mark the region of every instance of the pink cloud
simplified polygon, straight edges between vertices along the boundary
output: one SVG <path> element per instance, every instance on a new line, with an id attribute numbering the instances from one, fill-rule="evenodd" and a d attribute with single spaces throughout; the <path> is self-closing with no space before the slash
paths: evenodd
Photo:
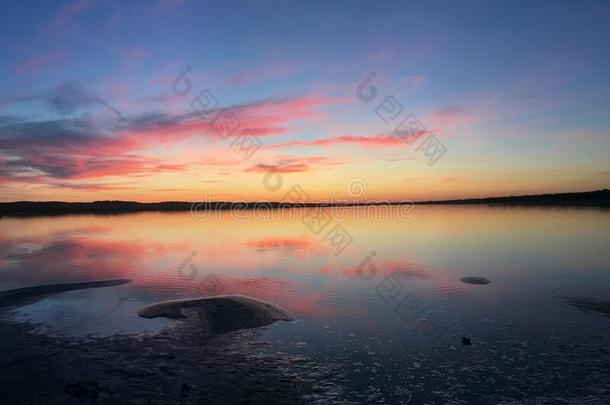
<path id="1" fill-rule="evenodd" d="M 310 170 L 310 168 L 307 164 L 301 163 L 292 163 L 294 164 L 280 165 L 258 164 L 245 170 L 248 172 L 273 173 L 290 173 L 305 172 Z"/>
<path id="2" fill-rule="evenodd" d="M 40 55 L 15 66 L 15 72 L 17 76 L 31 73 L 36 71 L 47 65 L 55 58 L 55 54 L 50 52 L 45 54 Z"/>
<path id="3" fill-rule="evenodd" d="M 427 81 L 425 77 L 421 75 L 409 75 L 403 77 L 399 79 L 399 85 L 408 89 L 414 90 L 419 88 L 425 85 L 426 81 Z"/>
<path id="4" fill-rule="evenodd" d="M 289 75 L 294 73 L 298 70 L 294 66 L 287 64 L 272 64 L 274 65 L 264 68 L 246 70 L 228 77 L 222 81 L 222 84 L 233 86 L 237 86 L 266 81 Z"/>
<path id="5" fill-rule="evenodd" d="M 152 56 L 153 52 L 154 51 L 146 49 L 138 48 L 132 48 L 127 51 L 125 65 L 125 71 L 131 71 L 135 68 L 142 62 L 151 56 Z"/>
<path id="6" fill-rule="evenodd" d="M 252 120 L 264 121 L 265 117 L 270 122 L 285 122 L 300 119 L 306 119 L 315 121 L 319 121 L 326 116 L 321 112 L 317 110 L 317 108 L 344 102 L 344 99 L 337 97 L 331 97 L 314 95 L 295 98 L 273 100 L 269 100 L 231 107 L 231 110 L 241 119 L 245 121 Z"/>
<path id="7" fill-rule="evenodd" d="M 462 123 L 466 121 L 468 117 L 464 108 L 460 106 L 448 106 L 436 111 L 432 112 L 432 118 L 434 119 L 435 125 L 442 126 L 454 125 L 460 123 Z"/>
<path id="8" fill-rule="evenodd" d="M 344 135 L 344 136 L 308 141 L 295 141 L 272 145 L 270 146 L 271 148 L 300 147 L 319 147 L 346 144 L 352 144 L 373 147 L 389 147 L 404 144 L 403 140 L 397 136 L 391 135 L 361 136 Z"/>
<path id="9" fill-rule="evenodd" d="M 349 161 L 333 159 L 323 156 L 314 156 L 310 157 L 283 157 L 275 164 L 258 164 L 245 170 L 248 172 L 273 173 L 293 173 L 310 171 L 315 169 L 311 166 L 314 165 L 322 168 L 345 164 Z"/>
<path id="10" fill-rule="evenodd" d="M 454 176 L 452 177 L 443 178 L 442 181 L 442 182 L 447 183 L 459 182 L 463 180 L 464 179 L 460 176 Z"/>
<path id="11" fill-rule="evenodd" d="M 336 98 L 319 96 L 305 96 L 305 97 L 277 100 L 267 100 L 232 106 L 227 109 L 236 117 L 240 124 L 238 129 L 233 135 L 237 135 L 247 128 L 255 136 L 269 136 L 285 134 L 289 131 L 287 127 L 292 121 L 304 119 L 317 121 L 323 119 L 323 114 L 315 109 L 324 106 L 341 101 Z M 210 119 L 178 120 L 172 122 L 159 124 L 125 133 L 123 137 L 126 143 L 149 143 L 178 141 L 195 136 L 218 137 L 211 124 L 216 114 L 221 111 L 223 107 L 218 107 L 216 111 L 212 113 Z"/>
<path id="12" fill-rule="evenodd" d="M 130 119 L 105 129 L 92 127 L 89 122 L 75 122 L 68 120 L 14 123 L 7 124 L 14 135 L 1 140 L 0 153 L 14 157 L 9 161 L 0 161 L 0 177 L 12 182 L 49 182 L 53 179 L 67 180 L 100 178 L 111 176 L 147 176 L 165 172 L 176 172 L 187 171 L 192 164 L 206 164 L 206 162 L 197 163 L 195 157 L 189 163 L 179 164 L 141 154 L 149 149 L 172 145 L 189 139 L 202 137 L 219 140 L 219 136 L 215 133 L 209 119 L 202 119 L 195 112 L 181 115 L 150 114 Z M 247 127 L 257 136 L 268 136 L 286 133 L 291 121 L 299 119 L 318 119 L 321 115 L 314 109 L 335 101 L 336 99 L 318 96 L 308 96 L 293 99 L 261 101 L 229 107 L 242 123 L 234 136 Z M 287 163 L 280 167 L 260 164 L 249 170 L 264 172 L 276 168 L 285 173 L 309 171 L 310 167 L 306 160 L 286 159 Z M 309 158 L 311 163 L 324 164 L 323 158 Z M 236 162 L 226 163 L 230 166 Z"/>
<path id="13" fill-rule="evenodd" d="M 133 186 L 110 184 L 83 183 L 81 182 L 77 183 L 58 182 L 54 183 L 50 183 L 49 186 L 53 188 L 70 189 L 86 191 L 91 192 L 112 191 L 121 190 L 128 190 L 133 189 Z"/>
<path id="14" fill-rule="evenodd" d="M 56 15 L 52 23 L 57 27 L 63 28 L 67 28 L 71 24 L 73 19 L 82 13 L 94 4 L 94 0 L 77 0 L 62 8 Z"/>
<path id="15" fill-rule="evenodd" d="M 280 161 L 284 164 L 299 162 L 305 163 L 310 165 L 331 166 L 346 164 L 350 162 L 350 161 L 332 158 L 325 156 L 314 156 L 300 157 L 284 156 L 280 156 Z"/>
<path id="16" fill-rule="evenodd" d="M 378 52 L 369 54 L 364 57 L 365 60 L 372 61 L 380 61 L 387 60 L 393 58 L 393 54 L 390 53 L 386 51 L 380 51 Z"/>

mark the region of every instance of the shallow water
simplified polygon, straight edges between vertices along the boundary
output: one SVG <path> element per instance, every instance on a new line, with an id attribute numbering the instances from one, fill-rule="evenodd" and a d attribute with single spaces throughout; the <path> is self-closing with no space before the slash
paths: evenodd
<path id="1" fill-rule="evenodd" d="M 565 386 L 567 377 L 576 385 L 579 377 L 563 363 L 572 355 L 586 356 L 593 348 L 608 348 L 610 317 L 566 306 L 560 297 L 573 296 L 610 300 L 610 212 L 596 209 L 419 206 L 407 214 L 396 207 L 356 208 L 323 211 L 331 221 L 316 234 L 301 221 L 303 210 L 210 213 L 206 218 L 185 213 L 145 213 L 114 216 L 83 215 L 28 218 L 4 218 L 0 220 L 0 290 L 47 284 L 131 277 L 130 285 L 60 293 L 14 311 L 17 318 L 38 323 L 42 332 L 77 336 L 156 331 L 168 324 L 166 320 L 137 318 L 136 311 L 142 307 L 161 300 L 221 294 L 243 294 L 278 304 L 297 314 L 297 322 L 280 322 L 268 327 L 265 337 L 280 348 L 320 359 L 342 359 L 349 381 L 348 396 L 361 401 L 460 400 L 468 401 L 469 391 L 463 387 L 477 383 L 480 391 L 506 398 L 533 398 Z M 492 283 L 484 285 L 462 283 L 460 278 L 469 276 L 484 277 Z M 337 224 L 348 234 L 341 245 L 336 237 Z M 462 345 L 461 337 L 472 338 L 472 346 Z M 565 355 L 556 355 L 566 345 L 570 348 Z"/>

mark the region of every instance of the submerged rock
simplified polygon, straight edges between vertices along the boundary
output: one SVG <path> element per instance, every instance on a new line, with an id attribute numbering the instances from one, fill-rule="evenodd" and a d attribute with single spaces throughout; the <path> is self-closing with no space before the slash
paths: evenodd
<path id="1" fill-rule="evenodd" d="M 460 278 L 460 281 L 464 283 L 471 284 L 481 285 L 485 285 L 490 283 L 490 281 L 483 277 L 469 276 L 468 277 L 464 277 Z"/>
<path id="2" fill-rule="evenodd" d="M 31 304 L 51 295 L 68 291 L 92 288 L 97 288 L 115 286 L 129 283 L 133 280 L 127 279 L 110 279 L 112 280 L 91 281 L 87 282 L 69 283 L 47 285 L 28 287 L 4 291 L 0 291 L 0 308 L 5 307 L 16 307 Z"/>
<path id="3" fill-rule="evenodd" d="M 288 311 L 273 304 L 244 296 L 235 295 L 205 298 L 165 301 L 148 306 L 138 312 L 139 316 L 146 318 L 164 317 L 174 319 L 187 318 L 188 316 L 183 310 L 194 310 L 200 319 L 203 330 L 206 335 L 218 335 L 246 328 L 253 328 L 270 324 L 279 320 L 290 321 L 295 319 L 294 315 Z"/>
<path id="4" fill-rule="evenodd" d="M 558 297 L 563 301 L 564 305 L 576 308 L 584 312 L 593 311 L 610 317 L 610 300 L 600 300 L 591 298 L 577 297 Z"/>
<path id="5" fill-rule="evenodd" d="M 67 385 L 64 390 L 71 398 L 79 400 L 93 400 L 97 399 L 100 393 L 106 391 L 111 391 L 99 387 L 99 383 L 94 381 L 82 381 L 84 382 L 75 383 Z"/>

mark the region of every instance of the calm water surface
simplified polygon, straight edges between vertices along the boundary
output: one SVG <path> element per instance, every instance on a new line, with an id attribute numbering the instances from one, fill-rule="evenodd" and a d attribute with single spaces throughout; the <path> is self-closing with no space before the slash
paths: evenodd
<path id="1" fill-rule="evenodd" d="M 216 213 L 196 221 L 190 213 L 145 213 L 115 216 L 84 215 L 28 218 L 4 218 L 0 220 L 0 290 L 45 284 L 128 277 L 135 281 L 128 285 L 58 294 L 17 310 L 16 317 L 38 323 L 42 332 L 72 335 L 105 335 L 122 332 L 153 332 L 166 325 L 166 321 L 137 318 L 136 311 L 147 304 L 167 299 L 217 294 L 244 294 L 284 306 L 297 314 L 297 322 L 273 324 L 264 337 L 284 349 L 318 358 L 343 361 L 355 398 L 391 402 L 445 395 L 465 384 L 484 384 L 487 390 L 514 398 L 527 387 L 526 376 L 533 386 L 528 394 L 564 384 L 561 377 L 565 367 L 553 356 L 559 346 L 607 343 L 610 329 L 609 318 L 563 305 L 562 296 L 610 299 L 610 212 L 593 209 L 458 207 L 417 207 L 408 218 L 395 207 L 375 218 L 374 208 L 346 209 L 316 235 L 300 221 L 299 209 L 268 212 Z M 354 240 L 339 255 L 328 232 L 337 224 Z M 463 276 L 483 276 L 492 282 L 486 286 L 461 283 Z M 461 345 L 462 335 L 472 339 L 472 346 Z M 553 366 L 560 377 L 550 377 Z M 485 369 L 484 377 L 472 372 Z"/>

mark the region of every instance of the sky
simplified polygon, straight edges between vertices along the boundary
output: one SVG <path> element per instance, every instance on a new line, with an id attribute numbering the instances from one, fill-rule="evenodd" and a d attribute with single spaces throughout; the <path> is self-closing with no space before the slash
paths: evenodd
<path id="1" fill-rule="evenodd" d="M 610 186 L 610 3 L 606 1 L 542 1 L 538 2 L 440 1 L 243 1 L 136 0 L 127 2 L 92 0 L 34 2 L 0 0 L 0 201 L 87 201 L 100 200 L 163 201 L 230 200 L 235 201 L 284 200 L 296 186 L 313 201 L 420 200 L 596 190 Z"/>

